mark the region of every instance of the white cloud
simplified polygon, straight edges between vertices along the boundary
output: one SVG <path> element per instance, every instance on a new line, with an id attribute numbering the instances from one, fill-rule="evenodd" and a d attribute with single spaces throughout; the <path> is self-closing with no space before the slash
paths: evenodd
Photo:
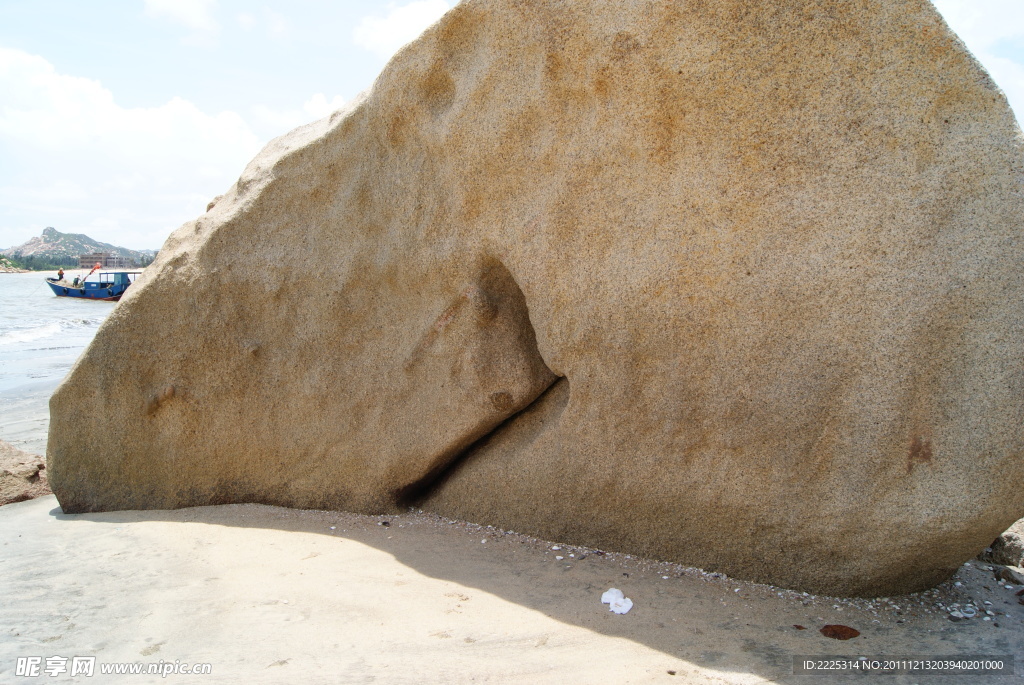
<path id="1" fill-rule="evenodd" d="M 198 33 L 209 33 L 216 32 L 219 27 L 213 16 L 212 11 L 216 4 L 216 0 L 145 0 L 145 12 L 151 16 L 168 19 L 176 23 L 184 26 Z"/>
<path id="2" fill-rule="evenodd" d="M 16 50 L 0 48 L 0 89 L 6 94 L 0 114 L 0 136 L 49 151 L 93 149 L 100 143 L 106 152 L 128 159 L 143 159 L 158 148 L 174 157 L 189 157 L 204 150 L 251 149 L 259 143 L 241 117 L 231 111 L 209 116 L 190 102 L 176 97 L 160 107 L 125 109 L 116 104 L 112 93 L 96 81 L 57 73 L 53 66 L 43 58 Z"/>
<path id="3" fill-rule="evenodd" d="M 316 92 L 299 107 L 282 110 L 256 106 L 244 117 L 232 111 L 208 113 L 178 96 L 155 108 L 127 108 L 118 104 L 113 94 L 98 81 L 60 73 L 46 59 L 17 50 L 0 48 L 0 160 L 0 249 L 22 243 L 48 225 L 130 247 L 158 247 L 174 228 L 203 212 L 210 198 L 227 190 L 267 139 L 329 114 L 344 105 L 343 98 Z M 44 215 L 39 226 L 28 225 Z"/>
<path id="4" fill-rule="evenodd" d="M 303 104 L 301 109 L 276 110 L 264 105 L 256 105 L 251 110 L 251 118 L 254 128 L 268 138 L 275 137 L 304 124 L 326 117 L 342 107 L 346 103 L 340 95 L 335 95 L 330 101 L 324 93 L 316 93 Z"/>
<path id="5" fill-rule="evenodd" d="M 344 100 L 341 96 L 337 95 L 329 102 L 323 93 L 316 93 L 308 100 L 303 104 L 303 110 L 315 120 L 325 117 L 341 108 L 344 104 Z"/>
<path id="6" fill-rule="evenodd" d="M 256 18 L 250 13 L 244 12 L 238 14 L 236 18 L 241 28 L 247 31 L 252 29 L 256 23 Z"/>
<path id="7" fill-rule="evenodd" d="M 296 109 L 284 110 L 277 110 L 264 105 L 260 104 L 252 107 L 250 111 L 250 116 L 254 126 L 259 130 L 267 133 L 267 137 L 274 137 L 305 123 L 308 119 L 301 110 Z"/>
<path id="8" fill-rule="evenodd" d="M 1024 4 L 1017 0 L 934 0 L 934 4 L 953 29 L 973 51 L 977 49 L 986 51 L 1002 40 L 1024 37 Z"/>
<path id="9" fill-rule="evenodd" d="M 74 202 L 89 199 L 89 194 L 78 182 L 66 179 L 57 179 L 46 185 L 21 187 L 15 186 L 7 186 L 0 188 L 0 196 L 5 204 L 20 204 L 44 206 L 48 203 L 57 202 Z"/>
<path id="10" fill-rule="evenodd" d="M 444 0 L 417 0 L 404 5 L 389 4 L 387 17 L 368 16 L 363 18 L 353 31 L 353 39 L 356 45 L 367 49 L 384 58 L 388 58 L 404 45 L 417 37 L 430 25 L 439 19 L 452 6 Z"/>
<path id="11" fill-rule="evenodd" d="M 292 27 L 285 16 L 268 8 L 264 11 L 267 27 L 267 32 L 269 37 L 279 40 L 289 38 L 292 32 Z"/>
<path id="12" fill-rule="evenodd" d="M 289 41 L 295 33 L 295 28 L 286 16 L 265 6 L 259 15 L 248 12 L 242 12 L 236 15 L 236 20 L 240 28 L 245 32 L 249 32 L 258 27 L 269 39 L 280 43 Z"/>
<path id="13" fill-rule="evenodd" d="M 207 113 L 182 98 L 175 98 L 156 108 L 125 108 L 116 103 L 113 94 L 97 81 L 61 74 L 44 58 L 16 50 L 0 48 L 0 151 L 5 164 L 0 167 L 0 209 L 5 227 L 23 225 L 21 218 L 45 208 L 47 215 L 57 217 L 50 223 L 62 230 L 80 231 L 83 225 L 121 224 L 121 228 L 147 238 L 141 247 L 157 247 L 173 228 L 204 211 L 207 199 L 226 190 L 263 144 L 244 119 L 234 112 Z M 0 244 L 23 242 L 0 234 Z"/>

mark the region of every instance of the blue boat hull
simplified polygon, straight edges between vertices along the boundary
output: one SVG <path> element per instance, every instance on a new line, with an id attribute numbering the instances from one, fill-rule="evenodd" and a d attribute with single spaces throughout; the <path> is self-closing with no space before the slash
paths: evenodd
<path id="1" fill-rule="evenodd" d="M 112 301 L 118 301 L 131 284 L 126 276 L 125 278 L 115 278 L 113 282 L 86 282 L 77 287 L 73 287 L 65 281 L 57 281 L 47 277 L 46 282 L 56 296 L 91 300 Z"/>

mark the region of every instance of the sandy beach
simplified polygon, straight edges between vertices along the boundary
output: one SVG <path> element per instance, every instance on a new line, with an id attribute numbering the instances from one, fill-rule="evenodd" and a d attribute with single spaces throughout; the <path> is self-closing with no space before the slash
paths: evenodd
<path id="1" fill-rule="evenodd" d="M 987 564 L 974 561 L 934 592 L 882 600 L 838 600 L 745 583 L 683 567 L 553 543 L 420 513 L 381 517 L 247 505 L 67 516 L 51 496 L 0 507 L 0 586 L 4 587 L 0 674 L 10 683 L 18 657 L 96 656 L 96 665 L 126 663 L 211 664 L 210 675 L 168 674 L 166 682 L 443 683 L 480 682 L 509 683 L 816 683 L 849 681 L 864 675 L 793 675 L 793 655 L 1012 655 L 1024 658 L 1024 611 L 1013 588 L 997 583 Z M 1019 683 L 1020 676 L 893 676 L 884 677 L 887 683 Z M 620 588 L 635 604 L 627 615 L 612 614 L 599 598 L 610 587 Z M 953 622 L 946 608 L 973 600 L 996 615 Z M 830 623 L 853 627 L 861 636 L 843 642 L 825 637 L 819 630 Z M 155 676 L 105 675 L 95 682 L 157 682 Z M 39 677 L 47 682 L 90 682 L 65 675 Z"/>

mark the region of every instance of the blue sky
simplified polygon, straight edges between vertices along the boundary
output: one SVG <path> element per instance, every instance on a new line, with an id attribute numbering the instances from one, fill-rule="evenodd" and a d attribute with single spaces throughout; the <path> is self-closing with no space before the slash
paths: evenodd
<path id="1" fill-rule="evenodd" d="M 158 248 L 175 227 L 203 212 L 209 199 L 229 188 L 250 158 L 272 137 L 326 115 L 370 85 L 393 52 L 442 15 L 457 0 L 101 0 L 0 0 L 0 249 L 22 243 L 49 226 L 132 248 Z M 937 0 L 935 5 L 1004 90 L 1017 112 L 1024 112 L 1024 0 Z"/>

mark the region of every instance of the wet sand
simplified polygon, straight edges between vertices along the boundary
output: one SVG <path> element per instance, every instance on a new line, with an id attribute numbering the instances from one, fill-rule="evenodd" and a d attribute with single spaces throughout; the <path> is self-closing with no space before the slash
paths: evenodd
<path id="1" fill-rule="evenodd" d="M 863 675 L 793 676 L 793 655 L 1014 655 L 1024 663 L 1024 610 L 1014 592 L 998 584 L 985 563 L 972 562 L 935 592 L 876 601 L 831 599 L 741 582 L 676 565 L 550 543 L 489 528 L 416 513 L 379 517 L 245 505 L 65 516 L 52 496 L 0 507 L 0 631 L 0 681 L 11 682 L 17 657 L 89 655 L 99 664 L 121 662 L 211 663 L 211 676 L 168 675 L 165 682 L 440 683 L 762 683 L 862 682 Z M 887 683 L 1020 683 L 1021 676 L 897 676 L 871 676 Z M 635 603 L 628 615 L 613 615 L 600 601 L 602 592 L 617 586 Z M 973 600 L 998 615 L 952 622 L 947 608 Z M 858 630 L 861 636 L 842 642 L 819 633 L 825 624 L 842 624 Z M 103 676 L 103 682 L 143 682 L 145 676 Z"/>
<path id="2" fill-rule="evenodd" d="M 0 440 L 7 442 L 17 448 L 34 454 L 45 455 L 49 422 L 48 400 L 60 382 L 56 380 L 39 380 L 26 382 L 8 391 L 0 391 Z"/>

